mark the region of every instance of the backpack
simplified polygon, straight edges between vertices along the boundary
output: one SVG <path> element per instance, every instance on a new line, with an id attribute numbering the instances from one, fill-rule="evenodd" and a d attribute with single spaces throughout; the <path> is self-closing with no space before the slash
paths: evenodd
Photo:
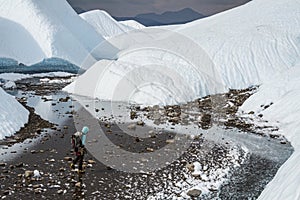
<path id="1" fill-rule="evenodd" d="M 76 153 L 78 151 L 79 147 L 82 147 L 83 146 L 82 143 L 81 137 L 79 133 L 78 135 L 78 131 L 77 133 L 73 134 L 71 138 L 71 140 L 72 146 Z"/>

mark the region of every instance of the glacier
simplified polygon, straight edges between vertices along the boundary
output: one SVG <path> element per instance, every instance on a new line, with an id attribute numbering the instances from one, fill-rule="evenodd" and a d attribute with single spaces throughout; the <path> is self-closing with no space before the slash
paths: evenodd
<path id="1" fill-rule="evenodd" d="M 263 119 L 279 127 L 279 132 L 289 140 L 296 151 L 280 169 L 274 178 L 262 193 L 259 199 L 286 199 L 295 200 L 300 198 L 300 170 L 299 166 L 300 154 L 300 131 L 298 119 L 300 119 L 299 67 L 300 41 L 300 2 L 296 0 L 254 0 L 244 5 L 210 17 L 179 26 L 162 27 L 151 29 L 144 27 L 140 30 L 134 29 L 128 34 L 123 32 L 119 27 L 124 27 L 114 21 L 104 12 L 96 11 L 78 16 L 72 9 L 65 0 L 42 1 L 38 0 L 0 0 L 0 57 L 10 58 L 14 60 L 7 59 L 6 63 L 14 64 L 15 60 L 30 65 L 41 61 L 46 58 L 55 57 L 66 60 L 81 67 L 83 62 L 87 71 L 74 82 L 65 88 L 67 92 L 108 100 L 127 101 L 145 104 L 171 104 L 184 102 L 210 94 L 223 92 L 231 88 L 236 89 L 249 87 L 255 85 L 260 85 L 258 92 L 249 98 L 239 110 L 239 114 L 251 118 L 250 111 L 255 111 L 255 115 L 263 114 Z M 28 112 L 14 99 L 0 88 L 0 97 L 1 123 L 0 139 L 17 131 L 28 119 Z M 101 20 L 105 18 L 105 27 L 100 26 L 96 20 Z M 123 22 L 128 27 L 140 27 L 133 23 Z M 262 109 L 261 105 L 271 105 L 268 109 Z M 11 111 L 19 114 L 12 118 Z"/>
<path id="2" fill-rule="evenodd" d="M 146 43 L 143 47 L 136 38 L 130 39 L 121 46 L 117 61 L 100 61 L 93 66 L 83 75 L 65 89 L 70 92 L 102 99 L 130 101 L 145 104 L 167 104 L 182 101 L 188 101 L 192 98 L 197 98 L 206 94 L 218 93 L 229 88 L 237 89 L 250 87 L 254 85 L 260 85 L 258 92 L 248 99 L 240 109 L 238 114 L 245 115 L 251 111 L 255 111 L 255 115 L 263 114 L 263 119 L 279 127 L 279 132 L 292 142 L 295 152 L 280 169 L 274 178 L 267 186 L 259 198 L 264 200 L 283 199 L 295 200 L 300 198 L 300 170 L 299 166 L 300 150 L 300 131 L 298 119 L 300 119 L 299 89 L 300 85 L 299 79 L 300 27 L 300 2 L 296 0 L 254 0 L 244 5 L 207 18 L 195 21 L 187 24 L 174 27 L 163 27 L 162 29 L 180 34 L 185 41 L 192 40 L 194 44 L 189 43 L 171 50 L 184 49 L 193 55 L 194 51 L 193 47 L 200 49 L 211 59 L 213 73 L 207 73 L 207 69 L 199 69 L 205 71 L 206 76 L 198 76 L 202 73 L 189 72 L 185 61 L 191 61 L 168 51 L 169 44 L 163 50 L 157 46 L 153 49 L 152 44 Z M 166 74 L 156 73 L 150 70 L 159 68 L 164 67 L 169 70 Z M 125 96 L 122 91 L 125 83 L 130 89 L 126 91 L 131 93 Z M 177 93 L 172 95 L 163 89 L 170 87 Z M 158 34 L 146 34 L 147 39 L 155 38 Z M 269 108 L 262 110 L 261 105 L 269 105 L 273 103 Z M 197 78 L 199 83 L 198 89 L 193 84 Z M 87 80 L 93 80 L 94 82 L 87 87 Z M 184 83 L 189 80 L 193 86 L 189 88 L 189 84 Z M 169 77 L 169 72 L 176 75 Z M 153 79 L 159 83 L 152 84 Z M 180 79 L 172 79 L 177 76 L 178 74 Z M 112 43 L 118 43 L 116 38 Z M 150 82 L 145 84 L 145 80 Z"/>

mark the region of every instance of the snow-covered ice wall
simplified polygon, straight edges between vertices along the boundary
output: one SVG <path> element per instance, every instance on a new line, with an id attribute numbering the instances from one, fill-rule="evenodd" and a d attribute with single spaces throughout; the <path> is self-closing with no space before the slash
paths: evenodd
<path id="1" fill-rule="evenodd" d="M 38 62 L 46 56 L 43 51 L 35 40 L 31 35 L 23 26 L 12 21 L 4 18 L 0 17 L 0 57 L 13 58 L 22 61 L 26 63 L 34 62 Z"/>
<path id="2" fill-rule="evenodd" d="M 222 74 L 222 78 L 225 85 L 232 88 L 244 88 L 249 86 L 263 83 L 266 80 L 273 77 L 277 73 L 281 73 L 294 66 L 299 59 L 300 49 L 300 6 L 298 0 L 254 0 L 243 6 L 200 20 L 181 26 L 177 31 L 191 38 L 203 48 L 213 60 L 218 71 Z"/>
<path id="3" fill-rule="evenodd" d="M 74 64 L 80 66 L 92 50 L 99 44 L 105 40 L 102 35 L 98 34 L 95 29 L 78 15 L 65 0 L 9 0 L 0 0 L 0 17 L 6 19 L 6 25 L 8 20 L 16 26 L 11 25 L 6 29 L 2 23 L 1 34 L 1 41 L 16 41 L 5 46 L 0 46 L 0 57 L 6 57 L 13 58 L 28 65 L 33 64 L 45 58 L 58 57 L 69 61 Z M 93 57 L 98 59 L 102 56 L 101 52 L 92 51 L 96 55 L 92 55 L 89 59 L 91 64 L 96 61 Z M 25 41 L 21 41 L 17 33 L 11 33 L 12 28 L 13 30 L 23 29 L 19 34 L 24 33 L 25 36 L 21 37 Z M 25 53 L 21 58 L 20 53 L 22 49 L 26 49 L 31 54 Z M 106 52 L 110 49 L 115 50 L 112 46 L 107 46 Z M 25 37 L 30 39 L 23 38 Z"/>
<path id="4" fill-rule="evenodd" d="M 268 184 L 266 188 L 262 193 L 259 199 L 264 200 L 279 200 L 283 199 L 288 200 L 296 200 L 300 199 L 300 142 L 300 78 L 300 64 L 278 75 L 274 76 L 273 80 L 265 83 L 260 87 L 258 92 L 252 96 L 245 102 L 240 111 L 240 114 L 252 118 L 257 119 L 259 114 L 263 115 L 263 119 L 268 121 L 269 125 L 273 125 L 279 127 L 279 132 L 287 138 L 291 143 L 295 151 L 285 164 L 280 169 L 273 180 Z M 248 115 L 249 111 L 254 111 L 256 115 Z M 266 109 L 260 105 L 271 105 Z"/>
<path id="5" fill-rule="evenodd" d="M 141 31 L 137 30 L 114 38 L 108 41 L 121 50 L 116 56 L 118 61 L 108 61 L 102 60 L 93 65 L 89 70 L 70 85 L 64 89 L 69 92 L 96 98 L 117 101 L 133 102 L 143 104 L 175 104 L 192 100 L 197 97 L 219 92 L 225 92 L 227 89 L 221 81 L 220 76 L 215 70 L 214 64 L 201 47 L 190 39 L 175 32 L 154 28 L 148 28 Z"/>
<path id="6" fill-rule="evenodd" d="M 29 111 L 28 111 L 18 102 L 17 102 L 15 98 L 8 94 L 1 88 L 0 89 L 0 136 L 0 140 L 4 138 L 6 136 L 10 136 L 12 135 L 22 127 L 24 126 L 24 124 L 28 122 Z"/>

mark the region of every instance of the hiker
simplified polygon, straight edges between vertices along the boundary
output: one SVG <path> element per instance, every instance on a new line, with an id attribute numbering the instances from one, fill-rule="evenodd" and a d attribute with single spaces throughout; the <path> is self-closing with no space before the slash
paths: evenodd
<path id="1" fill-rule="evenodd" d="M 75 165 L 78 161 L 79 162 L 78 167 L 78 173 L 84 173 L 83 169 L 82 168 L 84 156 L 86 152 L 85 145 L 86 136 L 89 131 L 89 128 L 85 126 L 86 127 L 83 127 L 81 132 L 79 132 L 79 131 L 72 135 L 71 142 L 72 142 L 72 146 L 74 150 L 74 152 L 76 156 L 75 160 L 71 163 L 71 168 L 74 169 L 75 169 Z"/>

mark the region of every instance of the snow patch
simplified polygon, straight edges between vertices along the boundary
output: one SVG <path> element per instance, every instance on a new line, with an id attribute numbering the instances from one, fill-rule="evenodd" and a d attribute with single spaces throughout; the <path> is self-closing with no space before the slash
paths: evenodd
<path id="1" fill-rule="evenodd" d="M 16 84 L 12 81 L 9 81 L 7 82 L 3 85 L 4 90 L 5 89 L 12 89 L 16 88 Z"/>

